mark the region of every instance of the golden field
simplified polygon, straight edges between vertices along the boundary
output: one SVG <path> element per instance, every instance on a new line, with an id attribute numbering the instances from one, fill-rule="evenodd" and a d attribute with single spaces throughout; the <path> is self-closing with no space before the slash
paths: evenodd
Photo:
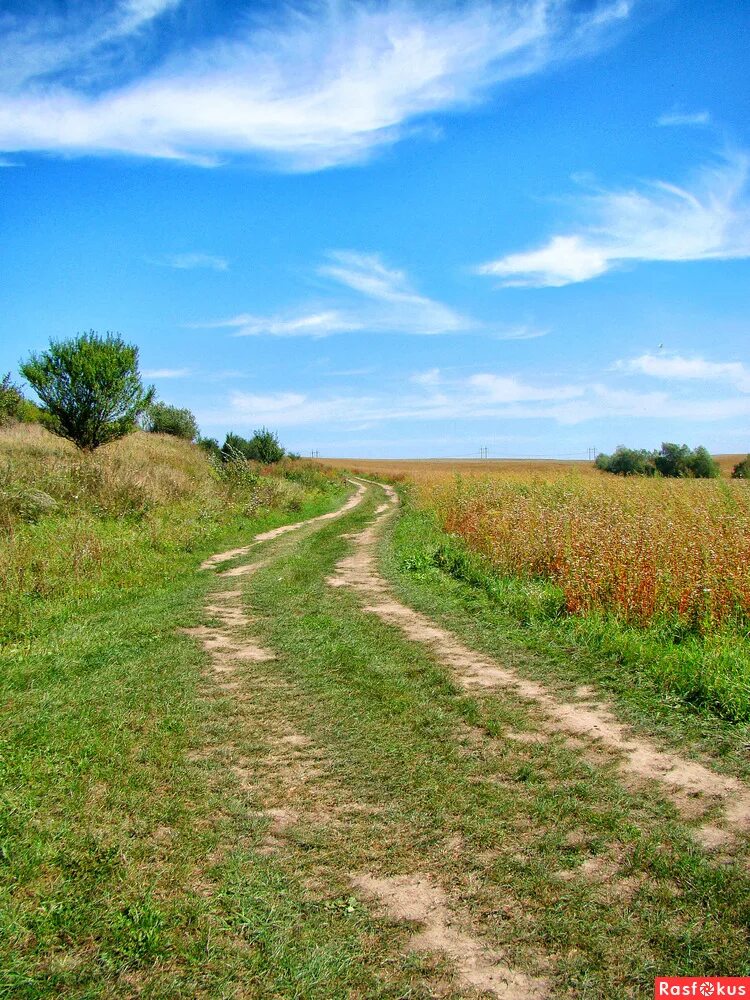
<path id="1" fill-rule="evenodd" d="M 498 574 L 549 581 L 561 588 L 566 609 L 572 613 L 613 612 L 629 623 L 645 625 L 654 621 L 674 620 L 705 634 L 729 622 L 746 624 L 750 619 L 750 486 L 745 481 L 623 478 L 596 471 L 589 462 L 500 461 L 349 461 L 349 467 L 367 474 L 404 479 L 414 484 L 414 505 L 433 513 L 442 529 L 464 540 L 473 550 L 482 554 Z M 720 456 L 723 471 L 728 472 L 741 456 Z"/>

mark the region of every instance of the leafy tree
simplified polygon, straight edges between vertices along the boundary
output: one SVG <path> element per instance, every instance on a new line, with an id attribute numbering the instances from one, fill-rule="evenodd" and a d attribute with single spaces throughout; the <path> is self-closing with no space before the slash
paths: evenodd
<path id="1" fill-rule="evenodd" d="M 217 459 L 222 459 L 223 457 L 221 448 L 220 448 L 218 440 L 214 438 L 199 437 L 197 443 L 200 447 L 206 451 L 210 457 Z"/>
<path id="2" fill-rule="evenodd" d="M 233 461 L 251 458 L 250 451 L 250 442 L 236 433 L 230 432 L 226 435 L 224 443 L 221 448 L 221 454 L 224 461 Z"/>
<path id="3" fill-rule="evenodd" d="M 658 472 L 663 476 L 675 478 L 691 475 L 691 461 L 694 455 L 688 445 L 680 445 L 673 443 L 665 442 L 654 458 L 654 463 Z"/>
<path id="4" fill-rule="evenodd" d="M 750 454 L 746 458 L 735 465 L 732 472 L 732 478 L 739 479 L 750 479 Z"/>
<path id="5" fill-rule="evenodd" d="M 284 458 L 285 452 L 278 439 L 277 435 L 266 428 L 255 431 L 253 435 L 249 440 L 231 432 L 227 434 L 221 451 L 225 460 L 245 459 L 265 464 L 273 464 Z"/>
<path id="6" fill-rule="evenodd" d="M 659 452 L 630 449 L 620 445 L 611 456 L 602 454 L 597 457 L 595 466 L 603 471 L 626 476 L 631 475 L 642 475 L 651 476 L 657 473 L 665 477 L 715 478 L 720 475 L 720 468 L 705 447 L 700 446 L 693 451 L 686 445 L 679 445 L 672 443 L 663 443 Z"/>
<path id="7" fill-rule="evenodd" d="M 39 419 L 40 414 L 38 409 L 35 405 L 25 398 L 21 390 L 12 380 L 11 373 L 7 373 L 0 381 L 0 426 L 13 421 L 30 422 Z"/>
<path id="8" fill-rule="evenodd" d="M 705 447 L 700 446 L 694 450 L 689 461 L 689 469 L 692 475 L 696 478 L 716 478 L 720 476 L 720 468 L 716 462 Z"/>
<path id="9" fill-rule="evenodd" d="M 652 453 L 645 450 L 636 450 L 620 445 L 611 456 L 605 455 L 598 455 L 595 463 L 596 467 L 604 471 L 625 476 L 636 475 L 653 475 L 655 471 Z"/>
<path id="10" fill-rule="evenodd" d="M 273 464 L 279 462 L 285 455 L 285 450 L 281 445 L 276 434 L 264 427 L 255 431 L 249 442 L 249 457 L 263 464 Z"/>
<path id="11" fill-rule="evenodd" d="M 144 389 L 138 369 L 138 350 L 135 346 L 126 344 L 120 335 L 111 333 L 101 336 L 93 330 L 64 341 L 52 341 L 47 351 L 31 355 L 21 367 L 21 372 L 37 393 L 51 430 L 75 443 L 81 449 L 90 451 L 133 430 L 137 419 L 153 404 L 154 388 Z"/>
<path id="12" fill-rule="evenodd" d="M 186 408 L 181 408 L 162 402 L 154 402 L 145 413 L 144 426 L 149 432 L 167 434 L 193 441 L 198 435 L 198 428 L 196 420 L 192 412 Z"/>

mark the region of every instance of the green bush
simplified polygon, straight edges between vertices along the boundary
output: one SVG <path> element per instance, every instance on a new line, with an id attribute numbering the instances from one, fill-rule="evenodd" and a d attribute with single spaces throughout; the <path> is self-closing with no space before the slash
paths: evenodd
<path id="1" fill-rule="evenodd" d="M 41 413 L 37 406 L 25 398 L 21 390 L 12 380 L 11 374 L 7 373 L 0 381 L 0 426 L 16 421 L 26 423 L 40 421 Z"/>
<path id="2" fill-rule="evenodd" d="M 217 439 L 211 438 L 199 437 L 197 443 L 212 459 L 221 460 L 222 458 L 222 451 Z"/>
<path id="3" fill-rule="evenodd" d="M 228 433 L 221 449 L 221 453 L 226 461 L 231 461 L 240 458 L 258 462 L 264 465 L 274 464 L 282 460 L 285 456 L 285 452 L 278 439 L 276 434 L 265 427 L 255 431 L 252 437 L 248 440 L 232 432 Z"/>
<path id="4" fill-rule="evenodd" d="M 700 446 L 693 450 L 686 445 L 664 442 L 659 451 L 636 450 L 620 445 L 612 455 L 601 454 L 596 458 L 595 467 L 603 471 L 624 476 L 635 475 L 651 476 L 656 474 L 669 478 L 717 478 L 720 474 L 720 468 L 705 447 Z"/>
<path id="5" fill-rule="evenodd" d="M 739 479 L 750 479 L 750 454 L 746 458 L 735 465 L 732 472 L 732 478 Z"/>
<path id="6" fill-rule="evenodd" d="M 620 445 L 611 456 L 602 454 L 598 456 L 595 463 L 596 467 L 604 471 L 625 476 L 634 475 L 653 475 L 655 471 L 652 453 L 645 450 L 634 450 Z"/>
<path id="7" fill-rule="evenodd" d="M 162 402 L 155 402 L 149 407 L 144 416 L 144 429 L 152 433 L 160 433 L 172 435 L 193 442 L 198 436 L 198 428 L 196 420 L 192 412 L 186 408 L 181 408 Z"/>
<path id="8" fill-rule="evenodd" d="M 91 451 L 134 430 L 137 419 L 153 404 L 154 388 L 144 389 L 138 369 L 138 348 L 125 343 L 118 334 L 107 333 L 103 338 L 93 330 L 68 340 L 51 342 L 47 351 L 31 355 L 21 367 L 21 372 L 39 396 L 49 429 L 60 436 L 70 440 L 83 450 Z"/>

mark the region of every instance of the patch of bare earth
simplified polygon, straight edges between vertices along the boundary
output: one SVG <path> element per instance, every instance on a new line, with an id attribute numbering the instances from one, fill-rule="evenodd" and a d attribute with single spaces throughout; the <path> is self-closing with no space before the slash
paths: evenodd
<path id="1" fill-rule="evenodd" d="M 500 955 L 491 951 L 480 941 L 459 927 L 457 918 L 450 906 L 445 891 L 433 882 L 429 875 L 378 877 L 365 874 L 354 877 L 351 884 L 364 898 L 378 903 L 393 920 L 419 923 L 420 927 L 409 940 L 409 950 L 443 954 L 451 961 L 457 978 L 462 986 L 482 991 L 507 1000 L 540 1000 L 549 994 L 546 980 L 533 978 L 507 966 Z"/>
<path id="2" fill-rule="evenodd" d="M 622 773 L 629 778 L 658 782 L 682 814 L 689 820 L 716 810 L 721 814 L 717 822 L 708 822 L 693 831 L 697 839 L 707 850 L 729 846 L 737 833 L 750 833 L 750 789 L 739 780 L 718 774 L 700 763 L 661 749 L 643 737 L 633 735 L 631 728 L 618 721 L 609 705 L 587 701 L 561 701 L 540 682 L 521 677 L 515 670 L 471 649 L 446 629 L 395 599 L 377 568 L 376 547 L 381 525 L 395 510 L 399 498 L 394 490 L 383 484 L 387 501 L 364 530 L 353 536 L 354 551 L 338 563 L 334 574 L 328 581 L 331 586 L 350 588 L 366 599 L 365 609 L 387 623 L 397 626 L 408 639 L 427 646 L 439 661 L 449 667 L 460 682 L 469 689 L 505 688 L 540 708 L 544 715 L 542 726 L 544 730 L 563 732 L 578 749 L 582 738 L 587 745 L 616 751 Z M 584 687 L 575 692 L 580 697 L 590 697 L 590 688 Z"/>

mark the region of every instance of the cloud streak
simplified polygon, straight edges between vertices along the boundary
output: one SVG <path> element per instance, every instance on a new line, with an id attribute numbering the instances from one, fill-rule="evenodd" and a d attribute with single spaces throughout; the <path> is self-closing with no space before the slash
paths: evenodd
<path id="1" fill-rule="evenodd" d="M 227 271 L 230 263 L 223 257 L 215 255 L 197 252 L 176 254 L 167 254 L 160 258 L 150 259 L 151 263 L 172 268 L 178 270 L 186 270 L 205 269 L 219 271 Z"/>
<path id="2" fill-rule="evenodd" d="M 683 113 L 677 112 L 662 114 L 657 120 L 657 125 L 664 127 L 697 126 L 705 126 L 711 124 L 711 118 L 708 111 L 701 111 L 692 113 Z"/>
<path id="3" fill-rule="evenodd" d="M 277 12 L 269 23 L 237 26 L 230 36 L 199 47 L 175 32 L 163 33 L 172 47 L 156 65 L 133 67 L 132 35 L 157 22 L 179 0 L 128 0 L 90 24 L 92 8 L 81 5 L 77 23 L 41 17 L 11 21 L 2 38 L 5 68 L 0 77 L 0 151 L 42 151 L 61 154 L 126 154 L 214 165 L 226 157 L 259 155 L 290 169 L 313 170 L 364 159 L 374 150 L 411 134 L 425 117 L 478 103 L 495 87 L 599 47 L 629 16 L 631 5 L 623 0 L 602 0 L 585 6 L 569 0 L 531 0 L 525 3 L 473 0 L 454 5 L 434 4 L 421 0 L 389 0 L 375 5 L 356 0 L 299 0 Z M 129 45 L 126 74 L 117 55 L 117 44 Z M 76 58 L 92 57 L 86 73 L 75 75 Z M 112 79 L 96 80 L 97 67 L 104 67 Z"/>
<path id="4" fill-rule="evenodd" d="M 614 369 L 628 373 L 644 375 L 664 380 L 681 381 L 715 381 L 726 382 L 744 393 L 750 393 L 750 369 L 741 362 L 713 362 L 699 356 L 689 358 L 674 354 L 668 355 L 655 355 L 646 353 L 635 358 L 617 362 Z"/>
<path id="5" fill-rule="evenodd" d="M 364 425 L 371 427 L 398 421 L 545 420 L 561 426 L 571 426 L 616 419 L 664 421 L 674 419 L 687 423 L 707 423 L 746 419 L 750 414 L 750 399 L 747 395 L 711 397 L 674 395 L 662 390 L 625 389 L 599 382 L 582 381 L 577 384 L 542 379 L 531 381 L 514 374 L 482 372 L 464 378 L 448 379 L 436 368 L 406 376 L 397 391 L 313 396 L 308 392 L 285 390 L 260 394 L 240 392 L 230 394 L 228 408 L 199 415 L 202 424 L 247 427 L 265 424 L 277 427 L 298 427 L 314 425 L 337 426 L 348 429 Z"/>
<path id="6" fill-rule="evenodd" d="M 522 287 L 557 287 L 593 279 L 630 262 L 661 261 L 691 261 L 750 257 L 750 201 L 747 190 L 750 158 L 744 151 L 726 155 L 722 161 L 699 170 L 689 186 L 680 186 L 657 180 L 636 189 L 602 192 L 583 199 L 580 209 L 587 222 L 575 231 L 553 237 L 538 249 L 510 254 L 480 266 L 477 270 L 482 275 L 499 278 L 502 285 Z"/>
<path id="7" fill-rule="evenodd" d="M 373 333 L 402 333 L 426 336 L 462 332 L 479 328 L 480 324 L 445 304 L 417 292 L 405 272 L 389 267 L 378 254 L 347 251 L 330 252 L 326 263 L 318 268 L 316 274 L 336 286 L 335 299 L 324 304 L 283 314 L 266 316 L 244 313 L 226 319 L 190 324 L 194 327 L 230 329 L 235 336 L 324 337 L 335 334 L 365 331 Z"/>

